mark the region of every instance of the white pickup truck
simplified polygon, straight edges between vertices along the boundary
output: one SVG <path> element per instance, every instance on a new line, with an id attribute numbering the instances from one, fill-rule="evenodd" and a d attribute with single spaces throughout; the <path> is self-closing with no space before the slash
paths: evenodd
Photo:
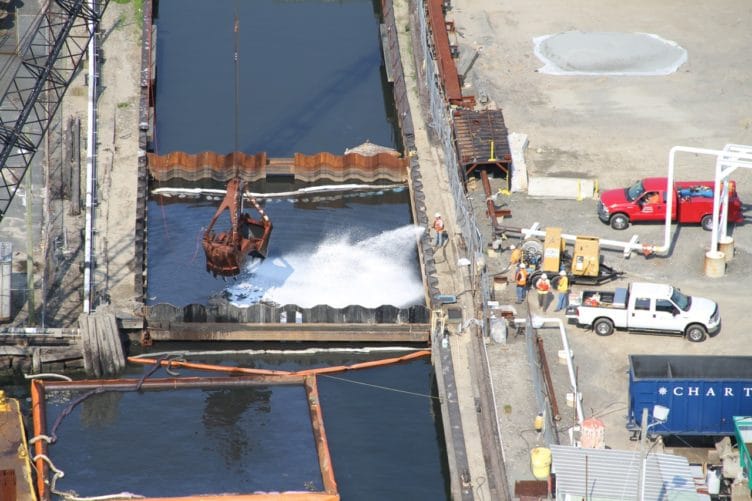
<path id="1" fill-rule="evenodd" d="M 644 283 L 632 283 L 626 288 L 618 288 L 614 291 L 585 291 L 571 301 L 566 313 L 569 320 L 583 327 L 592 327 L 596 334 L 603 336 L 611 335 L 615 328 L 652 333 L 681 335 L 693 342 L 700 342 L 719 333 L 721 326 L 720 312 L 717 303 L 709 299 L 682 294 L 678 289 L 666 284 Z"/>

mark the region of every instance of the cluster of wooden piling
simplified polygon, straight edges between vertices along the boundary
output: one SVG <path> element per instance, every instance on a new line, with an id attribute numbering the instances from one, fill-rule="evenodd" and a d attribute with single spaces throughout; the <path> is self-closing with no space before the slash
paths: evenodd
<path id="1" fill-rule="evenodd" d="M 87 374 L 98 377 L 115 375 L 121 372 L 125 367 L 125 358 L 121 339 L 116 317 L 113 313 L 98 311 L 92 314 L 82 314 L 79 318 L 79 328 L 84 367 Z"/>
<path id="2" fill-rule="evenodd" d="M 80 345 L 80 339 L 77 329 L 48 329 L 44 330 L 26 329 L 6 329 L 0 336 L 2 340 L 0 347 L 0 377 L 10 377 L 18 375 L 45 372 L 75 372 L 83 369 L 83 362 Z"/>

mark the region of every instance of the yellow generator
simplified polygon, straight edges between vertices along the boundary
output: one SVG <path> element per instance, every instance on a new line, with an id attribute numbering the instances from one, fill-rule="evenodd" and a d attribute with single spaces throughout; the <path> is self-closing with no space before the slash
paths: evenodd
<path id="1" fill-rule="evenodd" d="M 596 237 L 584 237 L 578 236 L 575 240 L 571 268 L 571 272 L 573 276 L 593 277 L 598 277 L 600 272 L 600 256 L 599 239 Z"/>
<path id="2" fill-rule="evenodd" d="M 561 228 L 551 227 L 553 228 L 546 228 L 546 233 L 543 248 L 543 254 L 541 268 L 544 272 L 555 274 L 559 272 L 562 267 L 562 255 L 565 248 L 565 242 L 561 236 L 562 232 Z"/>

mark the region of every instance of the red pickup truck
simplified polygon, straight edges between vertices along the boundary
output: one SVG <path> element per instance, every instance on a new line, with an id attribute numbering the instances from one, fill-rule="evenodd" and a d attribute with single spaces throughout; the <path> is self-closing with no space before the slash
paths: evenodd
<path id="1" fill-rule="evenodd" d="M 630 222 L 665 221 L 667 206 L 667 196 L 672 197 L 672 218 L 673 222 L 701 224 L 706 231 L 712 229 L 714 181 L 690 181 L 674 182 L 674 188 L 667 194 L 667 178 L 647 178 L 637 181 L 628 188 L 615 189 L 602 192 L 598 206 L 598 217 L 605 223 L 618 230 L 626 229 Z M 742 204 L 737 194 L 735 182 L 729 181 L 728 222 L 739 223 L 743 221 Z"/>

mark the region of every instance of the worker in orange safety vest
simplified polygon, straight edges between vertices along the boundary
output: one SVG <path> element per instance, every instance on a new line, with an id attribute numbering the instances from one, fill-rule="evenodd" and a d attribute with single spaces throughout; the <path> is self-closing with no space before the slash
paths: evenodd
<path id="1" fill-rule="evenodd" d="M 551 291 L 551 284 L 548 278 L 547 274 L 543 273 L 540 277 L 535 283 L 535 287 L 538 297 L 538 304 L 544 311 L 548 308 Z"/>
<path id="2" fill-rule="evenodd" d="M 435 247 L 441 247 L 448 239 L 448 235 L 441 214 L 437 212 L 435 216 L 433 224 L 433 228 L 435 232 Z"/>
<path id="3" fill-rule="evenodd" d="M 527 280 L 528 276 L 525 262 L 519 262 L 517 270 L 515 276 L 516 290 L 516 294 L 517 304 L 521 304 L 524 300 L 527 286 Z"/>

